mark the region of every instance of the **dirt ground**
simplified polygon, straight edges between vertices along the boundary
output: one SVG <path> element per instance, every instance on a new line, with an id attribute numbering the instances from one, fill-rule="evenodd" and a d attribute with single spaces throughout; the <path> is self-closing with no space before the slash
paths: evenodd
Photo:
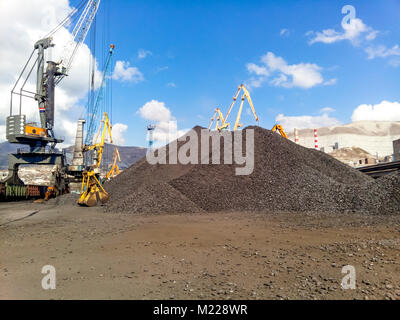
<path id="1" fill-rule="evenodd" d="M 347 215 L 331 217 L 323 214 L 251 213 L 236 212 L 183 215 L 159 215 L 145 216 L 104 213 L 97 208 L 81 208 L 70 205 L 61 206 L 33 204 L 29 202 L 17 203 L 0 203 L 0 299 L 400 299 L 400 216 L 375 216 Z M 53 265 L 56 270 L 56 290 L 42 290 L 41 282 L 45 275 L 40 272 L 45 265 Z M 341 272 L 344 265 L 353 265 L 356 271 L 356 289 L 342 290 L 341 281 L 344 276 Z"/>

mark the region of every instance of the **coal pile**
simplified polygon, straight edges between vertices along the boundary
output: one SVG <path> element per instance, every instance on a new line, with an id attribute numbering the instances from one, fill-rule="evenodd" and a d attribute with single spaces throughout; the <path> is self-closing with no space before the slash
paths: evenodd
<path id="1" fill-rule="evenodd" d="M 259 127 L 249 127 L 245 129 L 254 129 L 254 170 L 250 175 L 240 176 L 234 175 L 238 164 L 204 165 L 160 164 L 152 165 L 144 158 L 126 170 L 105 186 L 111 197 L 106 206 L 107 212 L 144 213 L 185 213 L 227 211 L 266 211 L 346 213 L 354 212 L 369 214 L 392 214 L 400 212 L 400 175 L 397 173 L 375 180 L 322 152 L 305 148 L 283 138 L 278 134 Z M 193 130 L 199 135 L 198 145 L 200 151 L 200 127 L 195 127 Z M 221 157 L 223 161 L 223 143 L 220 144 Z M 243 133 L 243 150 L 246 140 L 246 134 Z M 185 143 L 179 141 L 177 150 Z M 217 131 L 212 135 L 220 135 Z"/>

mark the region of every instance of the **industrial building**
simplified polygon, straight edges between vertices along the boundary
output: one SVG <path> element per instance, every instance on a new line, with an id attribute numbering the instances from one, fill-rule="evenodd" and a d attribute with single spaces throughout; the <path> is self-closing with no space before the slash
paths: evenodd
<path id="1" fill-rule="evenodd" d="M 393 161 L 400 161 L 400 139 L 398 139 L 393 141 Z"/>
<path id="2" fill-rule="evenodd" d="M 378 121 L 360 121 L 338 126 L 318 128 L 318 145 L 320 150 L 322 147 L 324 152 L 329 153 L 334 150 L 336 142 L 339 148 L 348 148 L 357 147 L 362 149 L 377 158 L 382 158 L 393 155 L 393 141 L 400 139 L 400 122 Z M 298 143 L 303 146 L 310 148 L 314 148 L 314 129 L 299 129 Z M 295 140 L 293 132 L 289 132 L 288 137 L 293 141 Z"/>

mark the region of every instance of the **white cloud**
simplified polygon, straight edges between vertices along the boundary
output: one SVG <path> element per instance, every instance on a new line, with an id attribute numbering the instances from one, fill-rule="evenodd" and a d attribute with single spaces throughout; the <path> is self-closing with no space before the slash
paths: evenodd
<path id="1" fill-rule="evenodd" d="M 288 81 L 288 77 L 284 74 L 281 74 L 277 77 L 276 77 L 270 81 L 270 84 L 274 86 L 279 86 L 286 87 L 286 88 L 290 87 L 290 84 L 286 81 Z"/>
<path id="2" fill-rule="evenodd" d="M 6 126 L 4 125 L 0 125 L 0 142 L 5 140 L 6 138 Z"/>
<path id="3" fill-rule="evenodd" d="M 56 130 L 57 128 L 57 135 L 58 137 L 62 137 L 65 141 L 61 144 L 57 145 L 58 148 L 66 148 L 71 145 L 75 142 L 76 131 L 77 127 L 77 121 L 74 119 L 72 119 L 65 118 L 60 121 L 58 121 L 56 125 L 57 125 Z M 57 118 L 57 112 L 56 114 L 56 120 Z"/>
<path id="4" fill-rule="evenodd" d="M 349 19 L 349 23 L 342 23 L 342 27 L 343 31 L 339 32 L 333 29 L 326 29 L 321 32 L 316 32 L 310 31 L 305 34 L 314 36 L 309 42 L 310 45 L 319 42 L 328 44 L 340 41 L 346 40 L 350 41 L 354 46 L 358 45 L 363 38 L 364 35 L 364 39 L 369 41 L 375 39 L 378 32 L 370 27 L 364 24 L 362 20 L 358 18 Z"/>
<path id="5" fill-rule="evenodd" d="M 154 140 L 157 142 L 156 146 L 162 145 L 178 138 L 186 133 L 188 129 L 183 130 L 179 130 L 176 119 L 172 115 L 170 109 L 166 107 L 165 103 L 156 100 L 152 100 L 141 107 L 138 112 L 142 118 L 152 121 L 155 125 L 155 129 L 153 135 Z"/>
<path id="6" fill-rule="evenodd" d="M 379 32 L 380 31 L 374 30 L 371 31 L 367 34 L 365 38 L 369 41 L 374 40 Z"/>
<path id="7" fill-rule="evenodd" d="M 261 87 L 261 86 L 265 81 L 270 74 L 270 73 L 265 66 L 259 66 L 253 63 L 249 63 L 245 66 L 250 74 L 255 74 L 256 76 L 257 77 L 253 77 L 246 81 L 246 85 L 249 89 Z"/>
<path id="8" fill-rule="evenodd" d="M 374 40 L 379 32 L 364 24 L 362 20 L 357 18 L 347 20 L 350 22 L 342 21 L 343 32 L 339 32 L 333 29 L 327 29 L 320 32 L 316 32 L 310 31 L 306 33 L 306 36 L 312 36 L 309 42 L 310 45 L 317 42 L 330 43 L 346 40 L 350 41 L 354 46 L 358 46 L 362 42 Z M 384 45 L 374 46 L 369 46 L 364 49 L 368 55 L 368 59 L 383 58 L 391 57 L 389 64 L 397 68 L 400 64 L 400 47 L 396 43 L 392 48 L 388 48 Z"/>
<path id="9" fill-rule="evenodd" d="M 120 123 L 117 123 L 112 126 L 112 133 L 113 143 L 116 145 L 121 146 L 125 144 L 125 136 L 128 129 L 128 125 Z"/>
<path id="10" fill-rule="evenodd" d="M 248 63 L 246 66 L 248 71 L 251 73 L 253 73 L 259 76 L 264 76 L 268 77 L 270 73 L 269 72 L 266 67 L 262 66 L 259 66 L 253 63 Z"/>
<path id="11" fill-rule="evenodd" d="M 165 71 L 169 69 L 169 67 L 168 66 L 164 66 L 162 67 L 158 67 L 156 71 L 157 73 Z"/>
<path id="12" fill-rule="evenodd" d="M 301 116 L 286 116 L 283 114 L 278 115 L 275 120 L 283 126 L 285 130 L 290 131 L 295 128 L 300 129 L 311 128 L 309 129 L 339 125 L 342 123 L 337 119 L 328 115 L 336 110 L 330 107 L 326 107 L 319 110 L 322 115 L 314 116 L 305 115 Z M 391 102 L 383 100 L 380 104 L 372 105 L 363 104 L 354 109 L 351 119 L 352 122 L 361 121 L 400 121 L 400 102 Z"/>
<path id="13" fill-rule="evenodd" d="M 289 36 L 290 32 L 288 29 L 284 28 L 280 30 L 280 35 L 283 36 L 287 36 L 285 37 Z"/>
<path id="14" fill-rule="evenodd" d="M 380 103 L 375 105 L 370 105 L 364 104 L 357 107 L 354 111 L 352 115 L 352 121 L 370 120 L 375 121 L 400 121 L 400 102 L 390 102 L 385 100 Z"/>
<path id="15" fill-rule="evenodd" d="M 3 42 L 7 44 L 0 47 L 0 127 L 4 126 L 5 118 L 9 113 L 10 92 L 15 82 L 33 49 L 34 44 L 56 26 L 64 18 L 71 12 L 68 0 L 35 0 L 29 1 L 16 0 L 12 1 L 0 1 L 0 32 Z M 91 52 L 84 43 L 78 51 L 68 77 L 64 78 L 56 90 L 55 129 L 57 135 L 65 137 L 66 141 L 64 145 L 73 143 L 75 136 L 74 128 L 78 119 L 84 112 L 84 107 L 79 105 L 79 101 L 86 96 L 88 89 L 88 74 Z M 47 51 L 46 60 L 59 60 L 66 44 L 73 38 L 66 28 L 61 28 L 54 36 L 55 47 Z M 23 99 L 23 113 L 27 115 L 27 120 L 39 122 L 39 115 L 37 102 L 30 99 Z M 101 82 L 102 74 L 95 65 L 95 84 L 98 89 Z M 35 76 L 27 83 L 26 90 L 35 91 Z M 14 106 L 14 114 L 18 112 L 17 97 Z M 4 140 L 4 133 L 0 137 L 0 141 Z"/>
<path id="16" fill-rule="evenodd" d="M 337 119 L 329 116 L 327 112 L 319 116 L 306 116 L 308 115 L 300 116 L 285 116 L 284 114 L 280 114 L 275 118 L 276 122 L 281 124 L 286 131 L 291 131 L 295 128 L 299 129 L 312 128 L 312 129 L 317 128 L 328 126 L 332 126 L 339 125 L 340 121 Z"/>
<path id="17" fill-rule="evenodd" d="M 159 142 L 155 145 L 161 146 L 160 145 L 171 142 L 172 141 L 177 139 L 185 134 L 190 129 L 179 130 L 178 127 L 177 123 L 175 120 L 165 121 L 156 123 L 153 137 L 155 142 Z"/>
<path id="18" fill-rule="evenodd" d="M 326 81 L 324 81 L 323 85 L 328 86 L 333 85 L 337 83 L 337 79 L 335 78 L 331 78 L 333 79 L 330 79 Z"/>
<path id="19" fill-rule="evenodd" d="M 400 66 L 400 58 L 394 58 L 396 59 L 391 59 L 389 62 L 390 65 L 397 68 L 398 67 Z"/>
<path id="20" fill-rule="evenodd" d="M 156 100 L 150 100 L 152 101 L 148 102 L 140 108 L 138 112 L 141 116 L 143 118 L 147 120 L 154 121 L 162 122 L 163 121 L 168 121 L 172 118 L 170 110 L 166 107 L 164 102 L 160 102 Z"/>
<path id="21" fill-rule="evenodd" d="M 384 58 L 391 56 L 400 56 L 400 48 L 397 44 L 391 48 L 390 49 L 383 45 L 379 45 L 381 46 L 373 47 L 367 47 L 365 50 L 368 55 L 368 59 L 373 59 L 377 57 Z"/>
<path id="22" fill-rule="evenodd" d="M 289 88 L 293 87 L 310 88 L 320 84 L 323 84 L 324 80 L 321 74 L 322 68 L 316 64 L 306 63 L 302 63 L 289 65 L 282 57 L 275 56 L 273 52 L 269 52 L 260 59 L 265 66 L 260 66 L 253 64 L 248 64 L 247 67 L 249 72 L 258 76 L 258 81 L 262 83 L 269 74 L 276 73 L 276 75 L 270 82 L 271 85 Z"/>
<path id="23" fill-rule="evenodd" d="M 176 88 L 176 84 L 173 82 L 169 82 L 168 84 L 167 82 L 167 87 Z"/>
<path id="24" fill-rule="evenodd" d="M 283 69 L 287 67 L 287 63 L 282 57 L 278 57 L 273 54 L 275 53 L 269 52 L 268 53 L 261 57 L 261 61 L 267 66 L 268 66 L 271 71 L 274 71 Z"/>
<path id="25" fill-rule="evenodd" d="M 138 54 L 138 58 L 140 59 L 144 59 L 148 56 L 150 55 L 151 57 L 152 53 L 152 52 L 148 50 L 140 49 L 139 48 Z"/>
<path id="26" fill-rule="evenodd" d="M 331 113 L 337 111 L 334 109 L 329 107 L 325 107 L 321 109 L 320 108 L 320 113 L 327 113 L 325 114 Z"/>
<path id="27" fill-rule="evenodd" d="M 304 63 L 300 63 L 300 64 L 288 66 L 280 70 L 284 74 L 292 77 L 292 81 L 286 82 L 285 83 L 288 87 L 295 86 L 305 88 L 310 88 L 314 86 L 323 82 L 323 78 L 320 72 L 322 68 L 315 64 Z"/>
<path id="28" fill-rule="evenodd" d="M 130 67 L 130 63 L 125 61 L 117 61 L 115 67 L 112 77 L 115 80 L 119 80 L 125 82 L 129 82 L 138 83 L 144 80 L 143 74 L 141 73 L 137 67 Z"/>
<path id="29" fill-rule="evenodd" d="M 249 80 L 245 81 L 246 86 L 249 90 L 253 88 L 257 88 L 261 87 L 264 82 L 265 82 L 266 78 L 264 77 L 251 77 Z"/>

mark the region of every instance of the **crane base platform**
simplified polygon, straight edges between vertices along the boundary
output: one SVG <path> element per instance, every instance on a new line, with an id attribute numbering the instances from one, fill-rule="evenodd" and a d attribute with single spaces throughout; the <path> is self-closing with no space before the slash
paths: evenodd
<path id="1" fill-rule="evenodd" d="M 0 199 L 9 199 L 13 200 L 20 199 L 39 198 L 43 197 L 46 192 L 48 187 L 55 187 L 59 190 L 61 194 L 68 192 L 68 181 L 65 177 L 65 154 L 61 152 L 53 150 L 49 150 L 41 152 L 25 152 L 22 150 L 17 151 L 19 152 L 9 154 L 8 176 L 4 180 L 0 181 Z M 48 186 L 41 186 L 25 185 L 18 175 L 19 167 L 22 165 L 52 165 L 56 166 L 56 170 L 53 172 L 52 183 Z"/>

